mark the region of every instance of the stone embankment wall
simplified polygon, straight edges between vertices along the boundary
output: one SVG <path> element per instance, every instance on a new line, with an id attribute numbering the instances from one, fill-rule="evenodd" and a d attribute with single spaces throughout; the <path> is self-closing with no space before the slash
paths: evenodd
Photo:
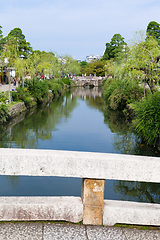
<path id="1" fill-rule="evenodd" d="M 25 106 L 24 102 L 20 102 L 14 105 L 9 108 L 9 118 L 13 117 L 20 114 L 21 113 L 27 110 L 26 106 Z"/>

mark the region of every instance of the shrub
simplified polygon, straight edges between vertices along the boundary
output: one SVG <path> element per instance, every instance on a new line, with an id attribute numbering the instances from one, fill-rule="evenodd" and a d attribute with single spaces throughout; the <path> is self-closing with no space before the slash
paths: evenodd
<path id="1" fill-rule="evenodd" d="M 6 101 L 7 99 L 8 101 L 8 93 L 6 92 L 0 92 L 0 101 L 1 103 L 5 103 Z"/>
<path id="2" fill-rule="evenodd" d="M 0 104 L 0 121 L 1 123 L 6 122 L 6 121 L 8 117 L 8 109 L 6 105 L 4 104 Z"/>
<path id="3" fill-rule="evenodd" d="M 54 95 L 58 95 L 59 94 L 60 96 L 62 88 L 62 87 L 63 86 L 57 83 L 54 83 L 53 91 Z"/>
<path id="4" fill-rule="evenodd" d="M 134 104 L 132 104 L 132 106 L 135 112 L 135 117 L 133 121 L 133 126 L 135 129 L 138 135 L 141 139 L 141 141 L 143 141 L 147 143 L 148 145 L 153 146 L 156 144 L 157 139 L 158 135 L 160 132 L 160 93 L 158 92 L 155 93 L 150 95 L 146 98 L 145 97 L 144 101 L 138 102 Z"/>
<path id="5" fill-rule="evenodd" d="M 14 90 L 12 93 L 12 100 L 15 101 L 23 101 L 27 107 L 31 102 L 32 100 L 32 96 L 29 92 L 27 88 L 17 87 L 15 92 Z"/>
<path id="6" fill-rule="evenodd" d="M 138 85 L 135 82 L 126 80 L 127 79 L 120 80 L 122 79 L 114 79 L 110 80 L 110 79 L 106 81 L 104 85 L 104 93 L 103 95 L 106 101 L 113 110 L 120 109 L 124 109 L 126 105 L 135 101 L 141 100 L 143 96 L 143 89 Z"/>
<path id="7" fill-rule="evenodd" d="M 72 83 L 73 82 L 69 79 L 71 78 L 62 78 L 62 82 L 67 85 L 70 86 Z"/>
<path id="8" fill-rule="evenodd" d="M 28 82 L 27 86 L 28 88 L 28 89 L 33 96 L 36 101 L 41 103 L 42 101 L 43 103 L 43 99 L 47 99 L 49 95 L 49 89 L 48 85 L 47 80 L 35 80 Z"/>

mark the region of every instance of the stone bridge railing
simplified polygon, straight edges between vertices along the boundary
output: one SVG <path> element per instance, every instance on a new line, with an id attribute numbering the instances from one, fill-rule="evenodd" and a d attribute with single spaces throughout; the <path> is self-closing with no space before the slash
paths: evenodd
<path id="1" fill-rule="evenodd" d="M 79 222 L 83 220 L 83 224 L 104 225 L 113 225 L 116 223 L 152 225 L 160 225 L 160 204 L 138 203 L 123 201 L 104 200 L 104 179 L 125 180 L 131 181 L 154 182 L 160 182 L 160 158 L 150 157 L 125 155 L 101 153 L 78 152 L 45 150 L 11 149 L 0 149 L 0 175 L 16 175 L 39 176 L 48 176 L 75 177 L 82 178 L 82 197 L 0 197 L 0 221 L 21 220 L 63 220 L 73 222 Z"/>

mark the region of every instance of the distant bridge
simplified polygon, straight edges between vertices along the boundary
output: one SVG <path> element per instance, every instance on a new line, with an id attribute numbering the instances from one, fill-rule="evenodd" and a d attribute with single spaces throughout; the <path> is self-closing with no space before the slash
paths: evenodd
<path id="1" fill-rule="evenodd" d="M 72 81 L 75 82 L 76 85 L 79 86 L 85 86 L 83 87 L 88 86 L 92 86 L 97 87 L 102 85 L 102 81 L 104 80 L 104 77 L 88 76 L 77 76 L 73 77 Z"/>

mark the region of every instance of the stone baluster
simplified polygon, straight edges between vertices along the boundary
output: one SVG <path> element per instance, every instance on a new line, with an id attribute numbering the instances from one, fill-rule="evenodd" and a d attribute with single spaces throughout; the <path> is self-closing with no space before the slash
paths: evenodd
<path id="1" fill-rule="evenodd" d="M 103 222 L 103 209 L 104 191 L 104 186 L 105 180 L 89 179 L 82 179 L 82 191 L 81 196 L 82 194 L 83 210 L 83 224 L 88 225 L 88 224 L 97 225 L 101 225 Z"/>

